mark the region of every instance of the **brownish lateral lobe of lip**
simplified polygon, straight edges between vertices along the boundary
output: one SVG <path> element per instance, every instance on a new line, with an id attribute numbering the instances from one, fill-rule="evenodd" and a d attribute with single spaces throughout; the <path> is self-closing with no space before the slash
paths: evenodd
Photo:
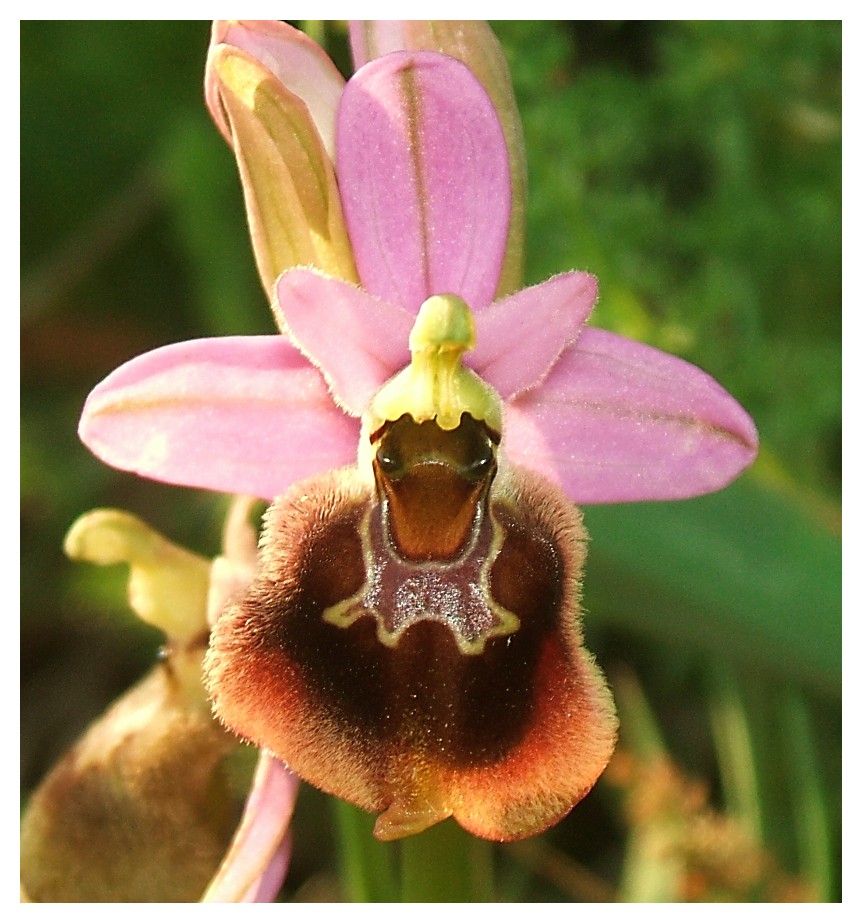
<path id="1" fill-rule="evenodd" d="M 265 522 L 259 574 L 243 598 L 230 605 L 216 624 L 207 661 L 208 684 L 218 716 L 235 732 L 274 753 L 314 786 L 380 814 L 374 833 L 383 840 L 415 833 L 451 815 L 473 834 L 500 841 L 534 835 L 560 819 L 588 792 L 610 759 L 616 736 L 616 718 L 610 693 L 590 654 L 583 649 L 579 613 L 579 581 L 586 549 L 580 514 L 549 482 L 521 468 L 500 473 L 486 491 L 466 544 L 446 561 L 410 560 L 400 555 L 386 528 L 387 494 L 368 485 L 354 469 L 341 469 L 297 485 L 272 505 Z M 385 589 L 390 567 L 401 568 L 387 597 Z"/>

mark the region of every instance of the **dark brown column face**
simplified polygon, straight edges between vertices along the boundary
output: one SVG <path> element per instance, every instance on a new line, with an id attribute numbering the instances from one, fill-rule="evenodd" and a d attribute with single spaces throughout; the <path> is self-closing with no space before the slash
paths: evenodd
<path id="1" fill-rule="evenodd" d="M 273 751 L 300 775 L 320 788 L 382 814 L 375 832 L 385 840 L 412 833 L 453 814 L 468 830 L 493 839 L 511 839 L 536 833 L 561 817 L 589 790 L 610 756 L 615 736 L 614 709 L 602 677 L 581 645 L 577 595 L 586 542 L 578 512 L 547 482 L 522 470 L 497 473 L 495 439 L 482 424 L 465 417 L 454 431 L 402 418 L 375 433 L 374 486 L 347 468 L 297 485 L 270 507 L 261 544 L 260 573 L 243 597 L 225 611 L 213 632 L 207 676 L 217 713 L 237 733 Z"/>
<path id="2" fill-rule="evenodd" d="M 407 560 L 442 561 L 450 560 L 463 551 L 469 540 L 476 516 L 496 472 L 496 446 L 486 426 L 463 413 L 460 426 L 450 431 L 443 430 L 432 420 L 417 424 L 407 415 L 392 423 L 388 423 L 377 433 L 374 470 L 378 491 L 387 509 L 386 513 L 390 537 L 400 556 Z"/>

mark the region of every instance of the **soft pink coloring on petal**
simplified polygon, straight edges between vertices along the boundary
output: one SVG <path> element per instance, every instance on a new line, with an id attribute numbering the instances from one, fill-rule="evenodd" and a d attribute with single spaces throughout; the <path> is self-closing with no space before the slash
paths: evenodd
<path id="1" fill-rule="evenodd" d="M 357 69 L 371 60 L 396 51 L 433 51 L 453 57 L 466 65 L 488 93 L 501 124 L 508 148 L 511 185 L 511 204 L 506 252 L 497 289 L 497 298 L 518 291 L 522 284 L 523 272 L 527 168 L 523 132 L 505 54 L 488 22 L 472 20 L 421 20 L 393 21 L 365 20 L 348 22 L 351 51 Z"/>
<path id="2" fill-rule="evenodd" d="M 357 417 L 365 411 L 373 395 L 388 378 L 409 363 L 410 354 L 407 346 L 414 316 L 401 307 L 371 296 L 356 287 L 311 270 L 297 269 L 281 275 L 277 287 L 276 315 L 280 326 L 325 377 L 338 404 Z M 465 356 L 465 362 L 488 381 L 505 401 L 541 382 L 567 346 L 575 341 L 594 304 L 597 292 L 596 278 L 582 271 L 563 274 L 476 311 L 477 346 Z"/>
<path id="3" fill-rule="evenodd" d="M 280 327 L 324 375 L 336 401 L 352 415 L 361 416 L 367 408 L 372 397 L 385 381 L 410 361 L 408 340 L 415 317 L 403 308 L 370 295 L 355 286 L 310 270 L 296 269 L 283 274 L 277 282 L 275 311 Z"/>
<path id="4" fill-rule="evenodd" d="M 283 763 L 265 752 L 261 752 L 242 819 L 226 856 L 203 897 L 202 902 L 271 902 L 277 895 L 283 882 L 290 854 L 290 836 L 289 829 L 294 810 L 299 780 Z"/>
<path id="5" fill-rule="evenodd" d="M 114 371 L 89 394 L 78 430 L 83 443 L 107 464 L 154 479 L 176 484 L 272 499 L 293 482 L 328 469 L 351 463 L 355 458 L 360 423 L 337 410 L 321 376 L 283 335 L 195 340 L 163 347 L 135 358 Z"/>
<path id="6" fill-rule="evenodd" d="M 571 272 L 560 275 L 501 300 L 475 314 L 477 337 L 475 349 L 465 357 L 467 363 L 495 388 L 505 401 L 542 382 L 565 348 L 575 342 L 595 303 L 597 295 L 596 277 L 584 272 Z"/>
<path id="7" fill-rule="evenodd" d="M 210 48 L 226 43 L 249 53 L 275 76 L 292 93 L 300 98 L 306 105 L 330 157 L 334 156 L 335 119 L 339 100 L 345 84 L 344 79 L 326 53 L 305 34 L 281 21 L 245 20 L 216 20 L 213 24 Z M 206 74 L 205 89 L 206 102 L 214 120 L 229 144 L 233 144 L 229 125 L 219 102 L 218 82 L 214 80 L 208 66 Z"/>
<path id="8" fill-rule="evenodd" d="M 267 868 L 257 881 L 252 885 L 241 899 L 241 903 L 271 903 L 275 901 L 280 891 L 287 873 L 292 853 L 292 830 L 288 828 L 281 842 L 273 855 Z"/>
<path id="9" fill-rule="evenodd" d="M 371 293 L 416 312 L 423 301 L 435 293 L 459 294 L 473 309 L 491 304 L 499 280 L 508 229 L 510 194 L 508 155 L 500 123 L 489 97 L 469 69 L 455 59 L 429 52 L 398 52 L 375 60 L 361 68 L 346 86 L 338 113 L 336 146 L 337 167 L 345 217 L 363 287 Z"/>
<path id="10" fill-rule="evenodd" d="M 729 483 L 755 459 L 759 439 L 753 423 L 741 406 L 705 372 L 678 358 L 606 331 L 586 328 L 574 346 L 565 352 L 542 384 L 508 405 L 505 426 L 505 447 L 509 460 L 540 471 L 561 484 L 570 498 L 579 504 L 687 498 L 717 490 Z"/>

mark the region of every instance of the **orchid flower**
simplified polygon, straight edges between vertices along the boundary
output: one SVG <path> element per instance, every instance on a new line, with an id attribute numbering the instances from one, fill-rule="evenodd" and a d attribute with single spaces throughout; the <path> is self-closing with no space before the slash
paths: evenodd
<path id="1" fill-rule="evenodd" d="M 503 841 L 536 834 L 567 814 L 595 783 L 615 747 L 616 717 L 606 682 L 581 641 L 579 596 L 586 537 L 576 504 L 687 498 L 724 487 L 753 461 L 757 432 L 745 411 L 706 372 L 655 349 L 586 325 L 599 288 L 589 272 L 570 271 L 517 291 L 524 196 L 518 138 L 498 67 L 481 74 L 481 61 L 499 60 L 488 32 L 420 31 L 408 25 L 351 26 L 359 68 L 347 83 L 310 39 L 281 23 L 216 23 L 208 62 L 206 99 L 237 158 L 258 267 L 281 334 L 197 340 L 156 349 L 123 365 L 93 390 L 82 415 L 80 438 L 108 464 L 162 481 L 273 500 L 262 535 L 257 576 L 223 609 L 214 626 L 204 669 L 215 712 L 231 730 L 282 760 L 303 779 L 380 815 L 375 832 L 382 840 L 405 836 L 451 816 L 476 835 Z"/>

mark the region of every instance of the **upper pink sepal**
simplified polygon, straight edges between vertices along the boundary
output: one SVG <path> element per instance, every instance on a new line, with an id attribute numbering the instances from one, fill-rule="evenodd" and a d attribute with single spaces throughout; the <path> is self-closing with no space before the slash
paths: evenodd
<path id="1" fill-rule="evenodd" d="M 505 401 L 540 383 L 566 348 L 575 342 L 596 301 L 597 285 L 595 277 L 586 272 L 570 272 L 553 277 L 542 283 L 520 291 L 475 313 L 476 348 L 465 357 L 465 361 L 493 386 Z"/>
<path id="2" fill-rule="evenodd" d="M 588 327 L 555 365 L 540 388 L 525 393 L 508 406 L 504 429 L 505 452 L 511 461 L 538 470 L 562 485 L 568 496 L 577 503 L 603 503 L 687 498 L 717 490 L 728 484 L 756 458 L 758 443 L 757 431 L 749 415 L 712 377 L 686 361 L 612 333 Z"/>
<path id="3" fill-rule="evenodd" d="M 507 148 L 495 109 L 483 87 L 465 65 L 455 59 L 432 52 L 397 52 L 365 64 L 347 84 L 337 116 L 336 159 L 344 212 L 362 285 L 367 291 L 413 312 L 432 294 L 458 294 L 474 309 L 492 303 L 499 279 L 508 229 L 511 196 Z"/>
<path id="4" fill-rule="evenodd" d="M 92 391 L 85 404 L 78 435 L 94 454 L 114 467 L 170 483 L 272 499 L 297 480 L 355 461 L 360 423 L 336 410 L 323 378 L 283 335 L 201 339 L 170 345 L 139 356 L 115 370 Z"/>
<path id="5" fill-rule="evenodd" d="M 410 362 L 408 340 L 415 317 L 405 309 L 370 295 L 355 286 L 311 270 L 295 269 L 281 275 L 276 286 L 276 302 L 273 307 L 279 326 L 323 374 L 337 403 L 354 416 L 362 416 L 374 394 L 386 380 Z"/>

